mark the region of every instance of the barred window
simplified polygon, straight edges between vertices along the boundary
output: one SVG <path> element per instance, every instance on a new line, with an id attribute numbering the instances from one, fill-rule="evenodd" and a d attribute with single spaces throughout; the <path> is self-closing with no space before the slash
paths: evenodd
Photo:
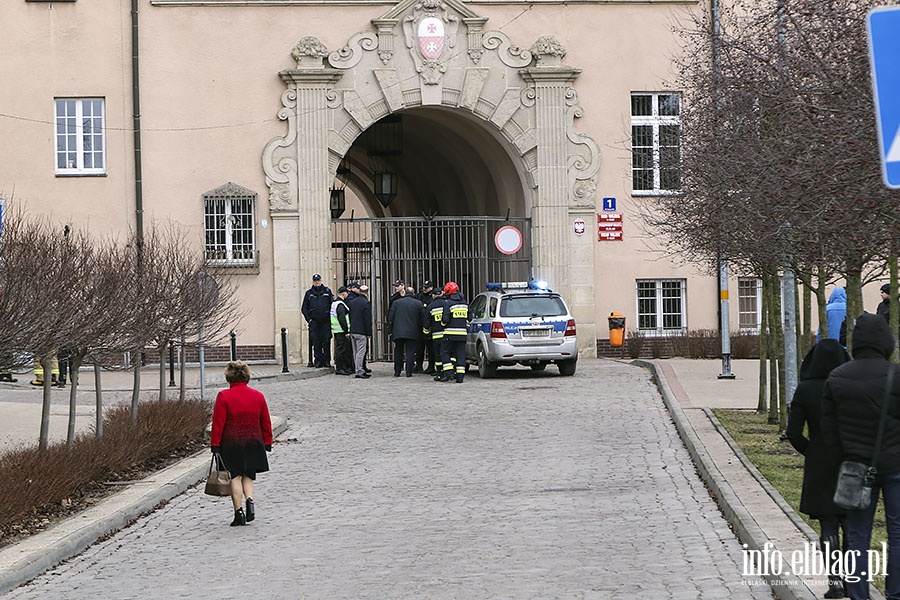
<path id="1" fill-rule="evenodd" d="M 759 332 L 761 326 L 762 284 L 761 279 L 757 278 L 738 278 L 738 299 L 739 321 L 739 329 L 744 331 Z"/>
<path id="2" fill-rule="evenodd" d="M 685 295 L 686 281 L 682 279 L 636 280 L 638 330 L 643 333 L 652 334 L 661 334 L 685 330 Z"/>
<path id="3" fill-rule="evenodd" d="M 99 98 L 85 99 L 70 98 L 66 99 L 58 98 L 55 103 L 56 171 L 56 175 L 102 175 L 106 173 L 105 119 L 104 100 Z"/>
<path id="4" fill-rule="evenodd" d="M 677 192 L 681 186 L 681 128 L 680 111 L 681 101 L 679 93 L 654 93 L 650 94 L 631 94 L 632 155 L 632 190 L 640 194 L 656 194 Z"/>
<path id="5" fill-rule="evenodd" d="M 211 264 L 223 266 L 239 266 L 258 265 L 254 234 L 256 193 L 229 182 L 229 183 L 203 195 L 205 207 L 205 257 Z"/>

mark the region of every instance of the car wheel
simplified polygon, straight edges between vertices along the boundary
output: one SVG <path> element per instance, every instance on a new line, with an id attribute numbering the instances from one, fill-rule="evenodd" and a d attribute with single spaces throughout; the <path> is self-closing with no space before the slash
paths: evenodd
<path id="1" fill-rule="evenodd" d="M 558 362 L 557 364 L 560 374 L 564 376 L 569 376 L 574 375 L 576 369 L 577 359 L 571 359 Z"/>
<path id="2" fill-rule="evenodd" d="M 541 363 L 533 364 L 529 365 L 532 371 L 542 371 L 546 369 L 547 363 Z"/>
<path id="3" fill-rule="evenodd" d="M 494 363 L 488 360 L 483 346 L 479 345 L 478 348 L 478 370 L 479 376 L 483 379 L 492 378 L 496 375 L 497 365 Z"/>

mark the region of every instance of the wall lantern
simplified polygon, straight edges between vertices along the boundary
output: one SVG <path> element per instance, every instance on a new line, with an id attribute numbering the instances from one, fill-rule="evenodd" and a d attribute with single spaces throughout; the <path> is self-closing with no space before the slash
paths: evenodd
<path id="1" fill-rule="evenodd" d="M 398 191 L 398 174 L 388 171 L 380 171 L 374 173 L 374 189 L 375 195 L 384 208 L 387 208 L 396 196 Z"/>

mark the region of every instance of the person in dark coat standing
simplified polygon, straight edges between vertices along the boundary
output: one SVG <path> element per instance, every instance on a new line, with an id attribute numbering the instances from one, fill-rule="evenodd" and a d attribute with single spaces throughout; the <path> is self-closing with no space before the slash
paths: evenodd
<path id="1" fill-rule="evenodd" d="M 414 372 L 423 372 L 427 374 L 434 374 L 434 362 L 433 347 L 431 339 L 429 335 L 425 335 L 423 329 L 423 334 L 418 342 L 416 351 Z M 422 306 L 425 311 L 432 300 L 432 293 L 434 289 L 433 281 L 427 280 L 421 285 L 421 291 L 417 296 Z M 423 366 L 427 357 L 429 367 L 427 369 Z"/>
<path id="2" fill-rule="evenodd" d="M 306 291 L 300 310 L 309 326 L 309 331 L 312 347 L 314 368 L 330 367 L 331 359 L 330 351 L 331 333 L 330 314 L 334 296 L 330 289 L 322 283 L 322 278 L 320 274 L 314 274 L 312 287 Z"/>
<path id="3" fill-rule="evenodd" d="M 422 337 L 423 321 L 423 307 L 421 301 L 415 296 L 413 288 L 406 288 L 406 293 L 391 304 L 388 316 L 388 331 L 391 336 L 394 346 L 394 377 L 400 377 L 405 365 L 405 372 L 407 377 L 412 377 L 415 365 L 416 350 L 419 342 Z"/>
<path id="4" fill-rule="evenodd" d="M 833 499 L 838 469 L 841 461 L 840 451 L 825 442 L 821 427 L 821 409 L 825 382 L 832 370 L 849 360 L 848 354 L 838 340 L 826 338 L 814 345 L 805 358 L 801 367 L 800 380 L 791 403 L 786 435 L 793 447 L 804 456 L 804 472 L 799 510 L 820 522 L 820 546 L 825 556 L 831 556 L 833 551 L 841 549 L 840 536 L 841 525 L 846 511 L 835 505 Z M 824 598 L 842 598 L 844 594 L 843 582 L 839 575 L 829 574 L 829 588 Z M 804 434 L 804 425 L 808 425 L 808 439 Z"/>
<path id="5" fill-rule="evenodd" d="M 210 441 L 212 454 L 218 454 L 231 474 L 231 495 L 234 511 L 232 526 L 245 525 L 255 519 L 255 505 L 253 500 L 254 484 L 257 473 L 269 470 L 267 453 L 272 451 L 273 434 L 269 411 L 264 395 L 259 391 L 249 387 L 250 375 L 249 367 L 242 361 L 233 361 L 226 364 L 225 377 L 230 387 L 218 393 L 214 407 Z M 241 505 L 246 498 L 246 513 Z"/>
<path id="6" fill-rule="evenodd" d="M 880 289 L 881 301 L 876 308 L 876 314 L 882 316 L 886 322 L 890 323 L 890 284 L 883 284 Z"/>
<path id="7" fill-rule="evenodd" d="M 881 316 L 865 313 L 858 318 L 852 332 L 851 344 L 853 360 L 834 369 L 825 383 L 822 410 L 822 429 L 826 442 L 840 451 L 841 459 L 871 464 L 884 396 L 888 369 L 894 369 L 894 376 L 881 448 L 876 466 L 877 470 L 870 508 L 862 510 L 848 510 L 846 514 L 846 530 L 849 552 L 859 558 L 850 573 L 845 574 L 846 590 L 850 598 L 858 600 L 869 598 L 869 576 L 861 573 L 866 570 L 874 516 L 879 494 L 883 496 L 888 542 L 887 570 L 885 582 L 887 598 L 900 598 L 900 376 L 895 365 L 888 361 L 896 344 L 887 323 Z"/>
<path id="8" fill-rule="evenodd" d="M 349 293 L 346 302 L 349 308 L 351 341 L 354 355 L 354 362 L 356 371 L 355 378 L 364 379 L 370 378 L 370 374 L 366 372 L 365 359 L 367 351 L 368 337 L 372 335 L 371 304 L 367 297 L 360 293 L 360 283 L 352 282 L 348 286 Z"/>

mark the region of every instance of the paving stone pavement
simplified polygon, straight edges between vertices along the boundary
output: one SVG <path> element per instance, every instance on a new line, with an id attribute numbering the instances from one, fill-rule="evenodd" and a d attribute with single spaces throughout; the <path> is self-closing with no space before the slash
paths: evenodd
<path id="1" fill-rule="evenodd" d="M 4 596 L 10 599 L 151 598 L 601 598 L 735 599 L 772 597 L 769 586 L 744 584 L 741 547 L 696 473 L 647 369 L 618 362 L 584 359 L 574 377 L 560 377 L 553 367 L 542 373 L 501 369 L 498 379 L 482 380 L 471 374 L 463 385 L 432 382 L 429 376 L 393 378 L 390 365 L 375 362 L 372 380 L 333 376 L 261 386 L 273 413 L 289 418 L 290 425 L 270 454 L 272 472 L 259 475 L 256 492 L 258 519 L 247 527 L 230 527 L 230 501 L 204 495 L 198 486 L 49 572 Z"/>

